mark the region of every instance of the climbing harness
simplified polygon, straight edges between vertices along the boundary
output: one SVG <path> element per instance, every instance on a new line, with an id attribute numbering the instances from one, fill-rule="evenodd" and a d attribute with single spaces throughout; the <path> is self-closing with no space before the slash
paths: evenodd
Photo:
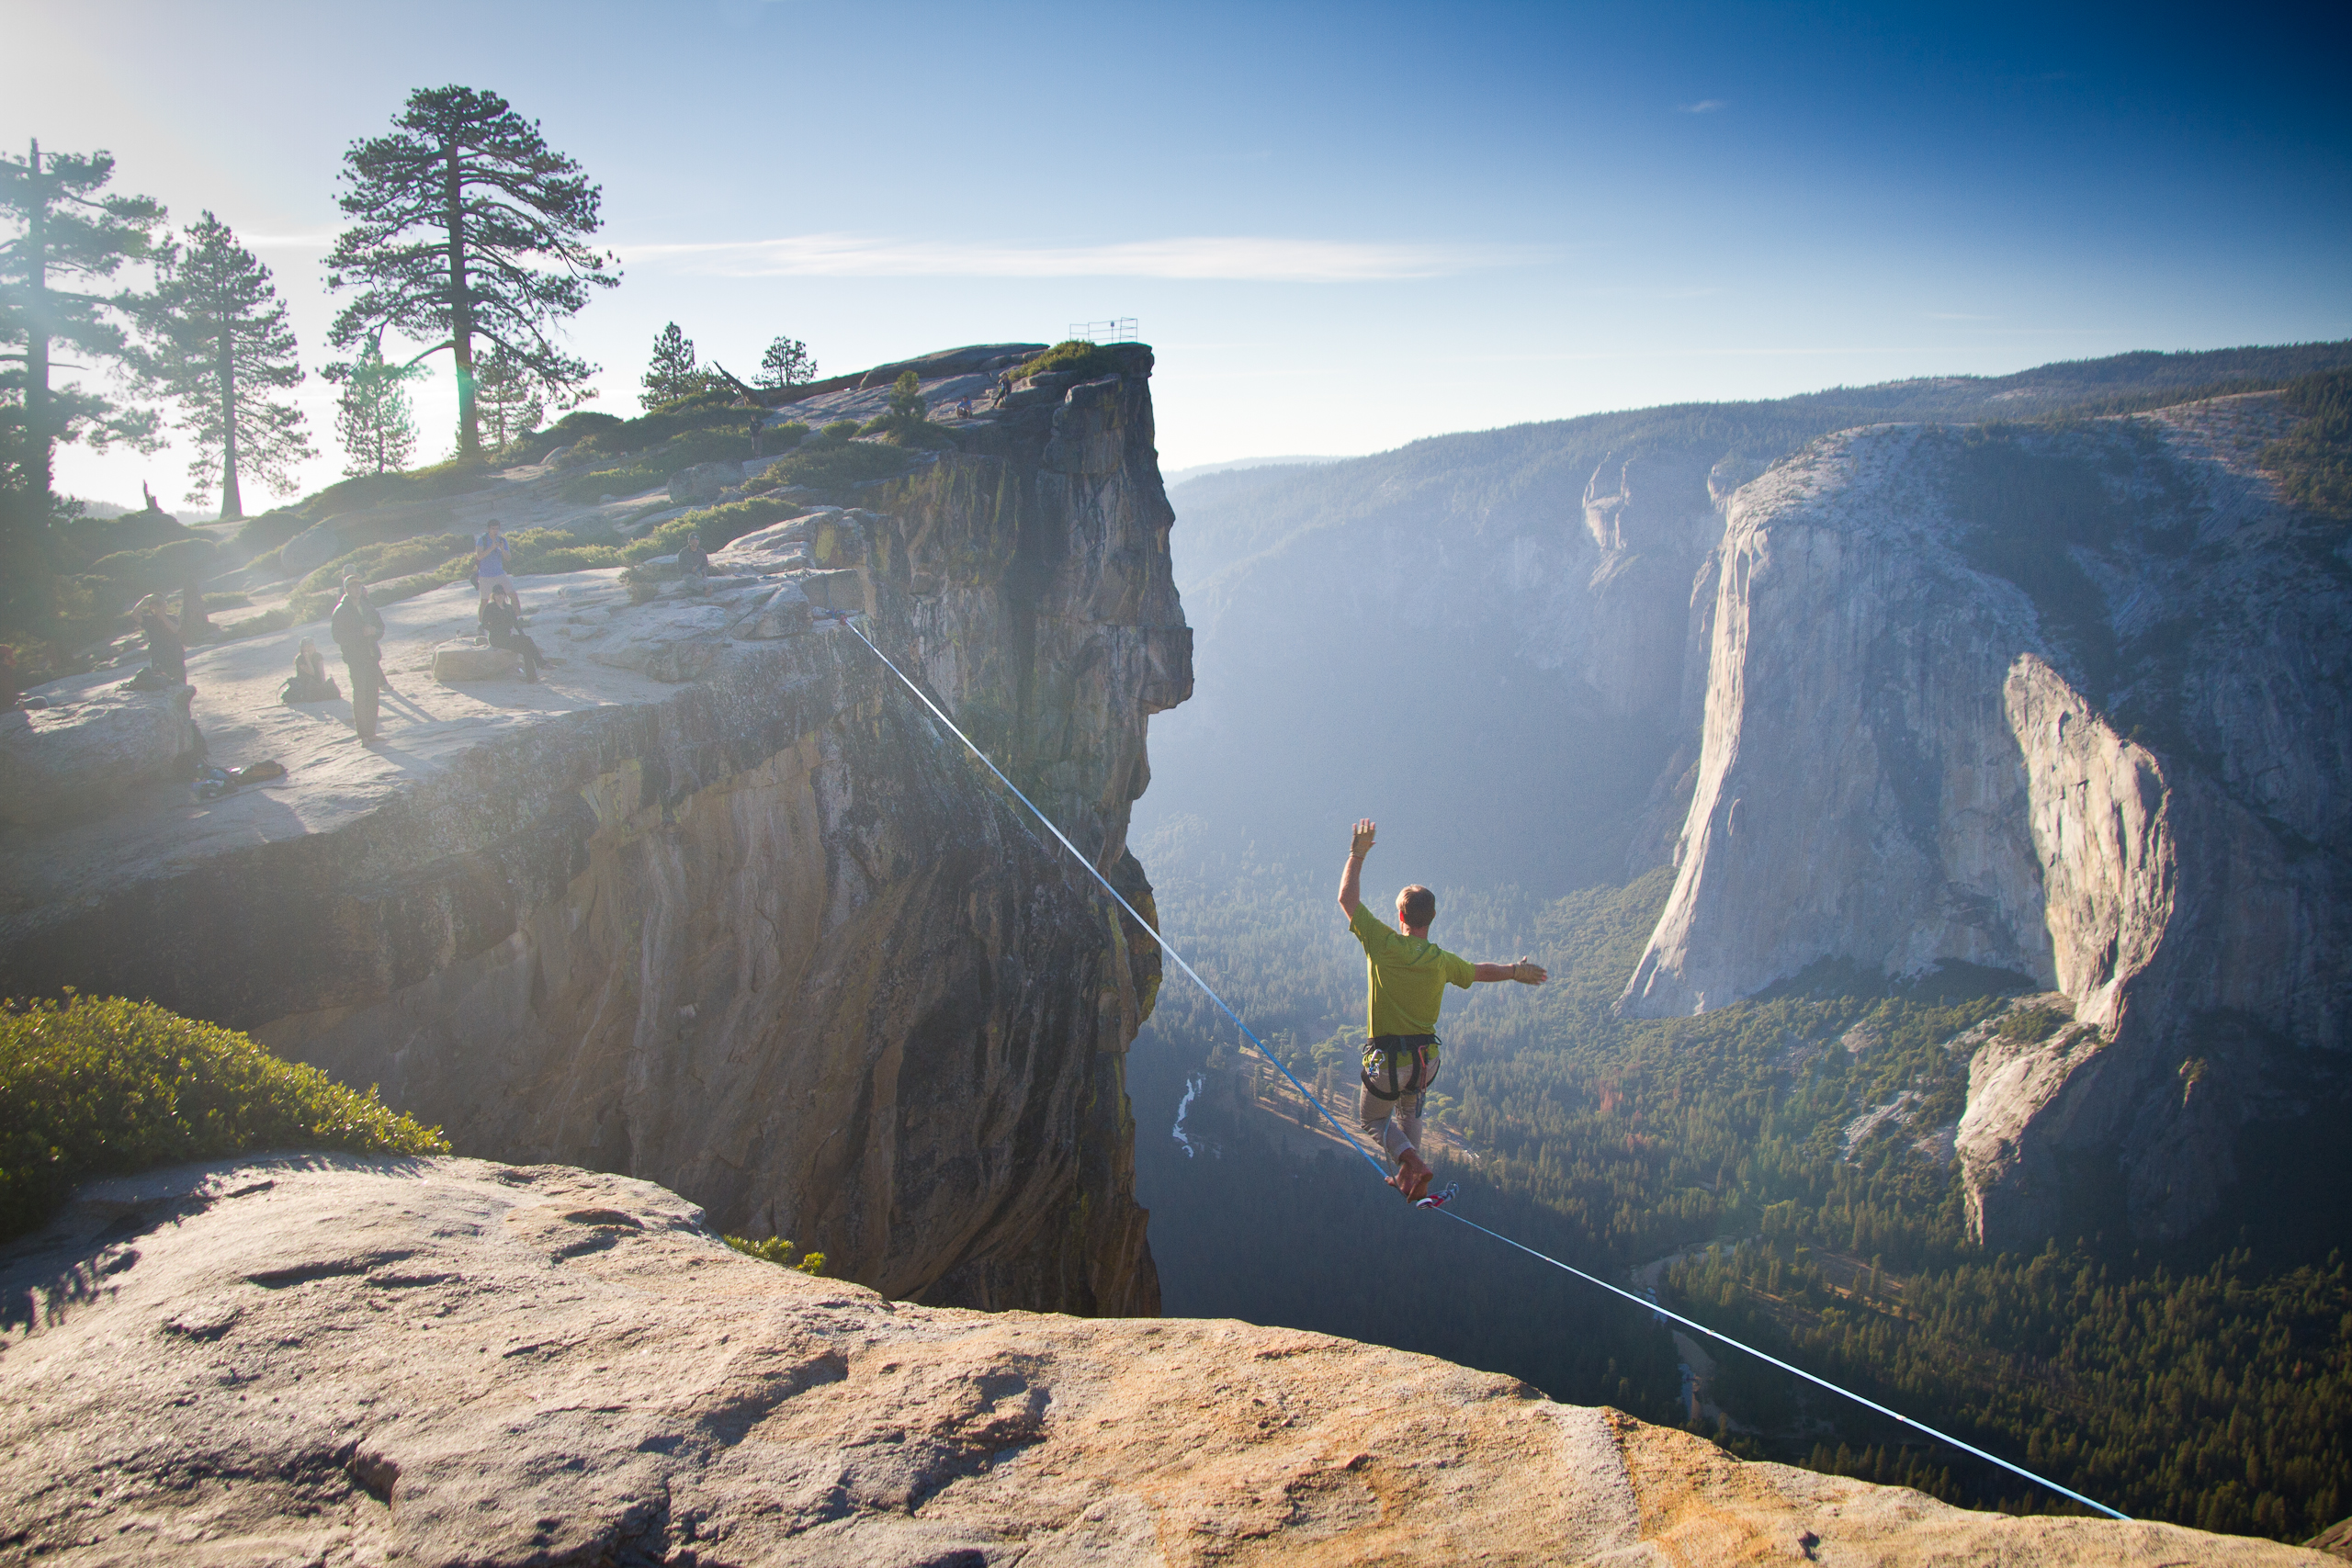
<path id="1" fill-rule="evenodd" d="M 1384 1102 L 1394 1102 L 1406 1094 L 1425 1092 L 1432 1084 L 1436 1075 L 1429 1053 L 1442 1043 L 1435 1034 L 1372 1036 L 1365 1051 L 1366 1065 L 1359 1072 L 1365 1091 Z M 1388 1087 L 1384 1090 L 1370 1064 L 1375 1055 L 1380 1059 Z M 1401 1063 L 1410 1063 L 1411 1072 L 1400 1077 Z"/>
<path id="2" fill-rule="evenodd" d="M 1146 919 L 1103 874 L 904 671 L 876 646 L 858 623 L 862 617 L 852 612 L 820 613 L 819 618 L 838 619 L 1037 819 L 1136 924 L 1152 936 L 1161 951 L 1232 1021 L 1259 1055 L 1275 1066 L 1385 1183 L 1388 1177 L 1376 1157 L 1252 1032 L 1236 1010 L 1208 985 L 1149 920 Z M 1796 1377 L 2115 1519 L 2129 1522 L 2130 1517 L 2072 1489 L 1683 1315 L 1466 1218 L 1451 1205 L 1458 1190 L 1458 1183 L 1414 1205 L 1453 1220 L 1504 1245 L 1701 1335 L 1750 1355 Z"/>

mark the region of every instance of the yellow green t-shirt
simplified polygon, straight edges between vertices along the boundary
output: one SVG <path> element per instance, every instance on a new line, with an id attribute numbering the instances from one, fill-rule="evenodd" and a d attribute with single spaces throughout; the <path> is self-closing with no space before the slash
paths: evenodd
<path id="1" fill-rule="evenodd" d="M 1470 963 L 1423 938 L 1405 936 L 1378 919 L 1366 905 L 1359 904 L 1350 918 L 1350 930 L 1367 953 L 1369 1028 L 1372 1036 L 1435 1034 L 1444 985 L 1449 982 L 1465 989 L 1475 982 L 1475 968 Z"/>

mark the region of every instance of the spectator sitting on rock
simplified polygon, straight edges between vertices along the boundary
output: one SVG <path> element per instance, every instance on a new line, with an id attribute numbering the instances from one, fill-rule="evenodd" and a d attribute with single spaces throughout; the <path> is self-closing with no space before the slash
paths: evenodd
<path id="1" fill-rule="evenodd" d="M 313 638 L 306 637 L 301 640 L 295 660 L 294 673 L 282 689 L 281 700 L 288 705 L 334 700 L 342 695 L 340 688 L 326 672 L 323 657 Z"/>
<path id="2" fill-rule="evenodd" d="M 537 682 L 539 665 L 552 660 L 546 660 L 533 640 L 520 629 L 518 606 L 510 588 L 502 584 L 479 612 L 481 623 L 493 647 L 515 651 L 523 657 L 526 682 Z"/>
<path id="3" fill-rule="evenodd" d="M 677 563 L 683 574 L 696 579 L 706 579 L 709 572 L 709 558 L 701 542 L 698 532 L 690 532 L 677 555 Z"/>
<path id="4" fill-rule="evenodd" d="M 134 612 L 139 628 L 144 636 L 152 671 L 154 675 L 172 684 L 186 684 L 186 654 L 177 622 L 165 612 L 161 596 L 151 594 L 140 602 Z"/>

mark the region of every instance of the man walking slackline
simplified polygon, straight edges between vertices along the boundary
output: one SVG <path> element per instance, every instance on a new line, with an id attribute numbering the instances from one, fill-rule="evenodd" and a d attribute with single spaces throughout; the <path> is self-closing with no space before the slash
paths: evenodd
<path id="1" fill-rule="evenodd" d="M 1545 970 L 1523 958 L 1514 964 L 1468 962 L 1430 942 L 1427 934 L 1436 911 L 1435 895 L 1427 886 L 1408 886 L 1396 896 L 1396 931 L 1381 922 L 1362 902 L 1360 886 L 1363 863 L 1374 843 L 1375 824 L 1369 818 L 1356 822 L 1338 897 L 1351 931 L 1367 953 L 1369 1040 L 1364 1050 L 1358 1118 L 1364 1134 L 1375 1136 L 1398 1168 L 1387 1181 L 1413 1202 L 1426 1196 L 1434 1172 L 1419 1153 L 1423 1098 L 1438 1072 L 1440 1041 L 1435 1032 L 1444 986 L 1510 980 L 1538 986 L 1549 978 Z"/>

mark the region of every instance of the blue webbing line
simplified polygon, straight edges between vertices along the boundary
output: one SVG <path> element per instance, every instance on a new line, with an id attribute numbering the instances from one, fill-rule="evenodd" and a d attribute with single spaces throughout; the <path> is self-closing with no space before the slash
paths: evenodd
<path id="1" fill-rule="evenodd" d="M 845 613 L 838 617 L 1057 839 L 1085 867 L 1127 914 L 1155 939 L 1163 952 L 1236 1025 L 1259 1054 L 1276 1067 L 1386 1182 L 1387 1177 L 1378 1160 L 1254 1033 L 1228 1003 L 1201 977 L 1150 921 L 1145 920 L 1105 875 L 937 705 L 867 637 Z M 1539 1251 L 1467 1218 L 1448 1203 L 1434 1211 L 1519 1251 L 1714 1340 L 1736 1349 L 2113 1518 L 2129 1522 L 2130 1517 L 2087 1496 L 1835 1383 Z"/>

